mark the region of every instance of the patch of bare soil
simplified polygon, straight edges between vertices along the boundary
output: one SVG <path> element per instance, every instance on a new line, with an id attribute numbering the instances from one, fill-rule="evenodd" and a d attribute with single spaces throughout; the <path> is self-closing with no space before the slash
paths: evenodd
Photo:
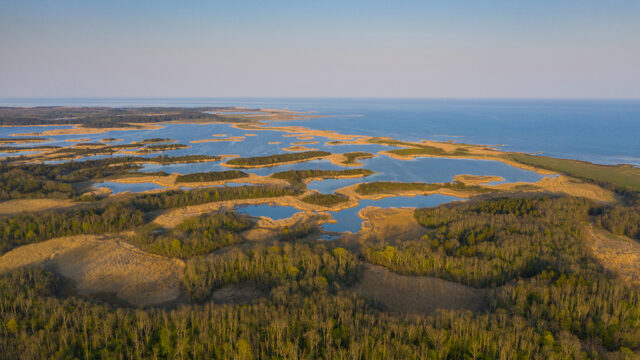
<path id="1" fill-rule="evenodd" d="M 166 303 L 177 299 L 181 293 L 180 287 L 185 264 L 182 260 L 168 258 L 147 253 L 119 240 L 117 236 L 109 235 L 80 235 L 49 240 L 16 248 L 0 257 L 0 274 L 24 267 L 45 267 L 70 280 L 80 295 L 113 294 L 119 299 L 135 306 L 148 306 Z"/>
<path id="2" fill-rule="evenodd" d="M 479 312 L 487 309 L 486 294 L 484 290 L 475 289 L 464 285 L 432 277 L 406 276 L 394 273 L 382 267 L 367 264 L 360 282 L 352 287 L 352 291 L 361 296 L 383 305 L 387 311 L 400 314 L 430 314 L 440 309 L 459 310 L 468 310 Z"/>
<path id="3" fill-rule="evenodd" d="M 599 261 L 604 268 L 620 277 L 626 282 L 640 286 L 640 242 L 636 241 L 624 236 L 617 236 L 603 229 L 595 228 L 590 223 L 587 229 L 589 234 L 588 244 L 591 248 L 593 254 Z"/>
<path id="4" fill-rule="evenodd" d="M 0 215 L 6 215 L 24 212 L 34 212 L 55 209 L 70 207 L 77 204 L 69 200 L 49 199 L 17 199 L 15 200 L 11 200 L 0 202 Z"/>

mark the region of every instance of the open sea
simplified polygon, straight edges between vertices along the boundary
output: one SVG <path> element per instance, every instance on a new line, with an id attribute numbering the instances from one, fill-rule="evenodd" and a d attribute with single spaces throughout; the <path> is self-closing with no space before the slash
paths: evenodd
<path id="1" fill-rule="evenodd" d="M 578 159 L 603 164 L 625 163 L 640 166 L 640 100 L 486 100 L 388 99 L 234 98 L 66 98 L 44 99 L 33 98 L 29 99 L 0 99 L 0 106 L 46 106 L 57 105 L 80 106 L 178 106 L 183 107 L 218 106 L 233 106 L 275 108 L 283 108 L 300 111 L 309 111 L 326 117 L 295 121 L 285 123 L 344 133 L 377 136 L 389 136 L 402 140 L 453 140 L 466 143 L 500 145 L 503 150 L 545 154 L 549 156 Z"/>

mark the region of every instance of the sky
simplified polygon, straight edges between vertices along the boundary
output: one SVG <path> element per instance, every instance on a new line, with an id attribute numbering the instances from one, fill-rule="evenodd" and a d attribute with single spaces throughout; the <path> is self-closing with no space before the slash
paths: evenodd
<path id="1" fill-rule="evenodd" d="M 466 98 L 640 98 L 640 0 L 521 1 L 475 0 L 422 1 L 338 0 L 261 0 L 209 1 L 125 0 L 0 0 L 0 97 L 387 97 Z"/>

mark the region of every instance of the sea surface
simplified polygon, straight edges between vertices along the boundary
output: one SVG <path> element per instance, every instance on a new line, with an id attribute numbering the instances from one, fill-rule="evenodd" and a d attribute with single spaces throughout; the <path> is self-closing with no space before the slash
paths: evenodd
<path id="1" fill-rule="evenodd" d="M 492 100 L 424 99 L 352 99 L 264 98 L 92 98 L 86 99 L 70 98 L 34 99 L 0 99 L 0 106 L 33 106 L 58 105 L 81 106 L 177 106 L 190 107 L 213 106 L 241 106 L 249 108 L 282 108 L 300 111 L 309 111 L 326 117 L 287 122 L 316 129 L 332 130 L 344 133 L 394 137 L 403 140 L 452 140 L 465 143 L 496 145 L 501 144 L 504 150 L 543 154 L 548 156 L 577 159 L 604 164 L 628 163 L 640 167 L 640 100 Z"/>

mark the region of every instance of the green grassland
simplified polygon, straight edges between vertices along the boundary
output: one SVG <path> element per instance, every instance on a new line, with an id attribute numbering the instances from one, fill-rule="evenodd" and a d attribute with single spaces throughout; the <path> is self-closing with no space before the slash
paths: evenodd
<path id="1" fill-rule="evenodd" d="M 520 163 L 544 169 L 558 172 L 588 181 L 599 183 L 608 183 L 616 186 L 638 191 L 640 188 L 640 169 L 629 165 L 618 165 L 614 166 L 604 165 L 600 165 L 582 161 L 567 159 L 563 159 L 541 156 L 514 153 L 507 156 L 509 158 Z"/>

